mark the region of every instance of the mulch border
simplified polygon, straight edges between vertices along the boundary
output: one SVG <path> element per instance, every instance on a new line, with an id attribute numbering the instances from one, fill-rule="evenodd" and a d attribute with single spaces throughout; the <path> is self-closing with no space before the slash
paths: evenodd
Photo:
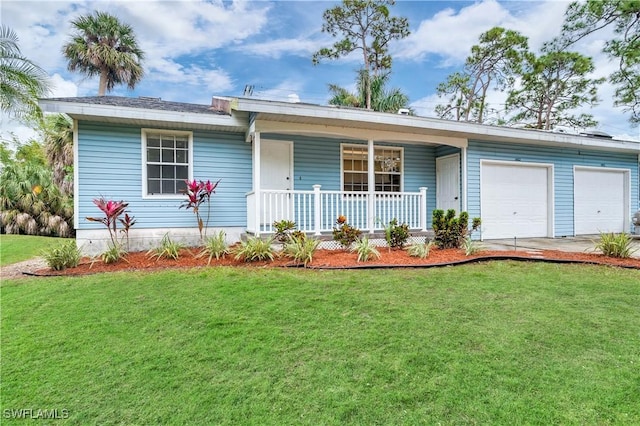
<path id="1" fill-rule="evenodd" d="M 350 270 L 383 269 L 420 269 L 435 268 L 493 261 L 507 260 L 529 262 L 541 262 L 561 264 L 577 264 L 605 266 L 640 270 L 640 266 L 630 265 L 621 265 L 604 262 L 594 261 L 549 258 L 525 256 L 507 255 L 489 255 L 485 256 L 478 256 L 471 258 L 448 262 L 424 264 L 361 264 L 346 266 L 305 266 L 302 264 L 291 264 L 267 266 L 275 268 L 294 268 L 314 270 Z M 59 273 L 49 270 L 45 273 L 38 271 L 26 271 L 22 272 L 23 275 L 36 277 L 73 276 L 83 276 L 101 273 L 105 271 L 88 272 L 84 274 L 71 274 Z M 117 272 L 132 272 L 145 271 L 152 272 L 160 270 L 173 269 L 190 269 L 212 267 L 211 266 L 204 266 L 165 267 L 121 270 Z"/>

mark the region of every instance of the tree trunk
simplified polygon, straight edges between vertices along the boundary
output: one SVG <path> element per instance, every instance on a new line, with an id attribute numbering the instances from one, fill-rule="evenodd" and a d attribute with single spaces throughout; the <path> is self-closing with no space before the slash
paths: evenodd
<path id="1" fill-rule="evenodd" d="M 100 74 L 99 87 L 98 96 L 105 96 L 106 92 L 107 84 L 108 71 L 105 69 L 103 69 Z"/>

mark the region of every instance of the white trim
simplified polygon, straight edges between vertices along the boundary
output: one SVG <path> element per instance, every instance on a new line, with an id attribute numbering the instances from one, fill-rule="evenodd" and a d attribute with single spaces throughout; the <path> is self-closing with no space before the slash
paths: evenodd
<path id="1" fill-rule="evenodd" d="M 148 194 L 147 167 L 147 134 L 152 133 L 158 133 L 172 135 L 188 136 L 188 179 L 193 181 L 193 170 L 194 166 L 193 159 L 193 132 L 191 131 L 148 128 L 141 128 L 141 136 L 142 164 L 141 168 L 142 180 L 142 198 L 154 200 L 163 199 L 180 199 L 184 198 L 184 194 L 162 194 L 154 195 Z"/>
<path id="2" fill-rule="evenodd" d="M 480 191 L 479 196 L 480 216 L 482 219 L 482 203 L 483 179 L 483 165 L 490 165 L 519 166 L 545 168 L 547 169 L 547 238 L 555 238 L 555 192 L 554 173 L 555 167 L 553 163 L 540 163 L 532 162 L 510 161 L 484 159 L 480 159 Z M 481 227 L 481 239 L 483 239 L 482 231 Z"/>
<path id="3" fill-rule="evenodd" d="M 636 153 L 640 152 L 640 143 L 633 141 L 625 141 L 559 133 L 541 130 L 525 129 L 453 121 L 427 117 L 409 116 L 358 109 L 261 100 L 253 98 L 236 98 L 234 104 L 235 111 L 251 111 L 259 114 L 262 120 L 273 122 L 283 122 L 298 121 L 294 117 L 305 117 L 306 123 L 284 123 L 288 124 L 300 124 L 299 128 L 317 126 L 318 130 L 328 126 L 338 127 L 341 123 L 346 128 L 357 128 L 361 139 L 366 137 L 362 135 L 362 130 L 379 128 L 381 130 L 396 134 L 400 138 L 409 135 L 418 135 L 427 142 L 431 136 L 445 135 L 453 140 L 465 140 L 464 144 L 441 143 L 447 145 L 465 147 L 467 139 L 504 143 L 508 144 L 519 143 L 554 146 Z M 399 136 L 403 131 L 407 134 Z"/>
<path id="4" fill-rule="evenodd" d="M 74 168 L 73 172 L 74 196 L 74 216 L 73 225 L 76 230 L 79 228 L 79 203 L 80 197 L 79 186 L 79 155 L 78 132 L 78 120 L 73 118 L 73 160 Z"/>
<path id="5" fill-rule="evenodd" d="M 590 166 L 574 165 L 573 170 L 573 235 L 576 236 L 576 231 L 577 215 L 575 206 L 576 202 L 575 196 L 576 192 L 576 171 L 580 170 L 589 171 L 589 170 L 596 171 L 601 171 L 622 173 L 625 175 L 624 182 L 624 201 L 625 205 L 623 207 L 624 212 L 623 225 L 625 232 L 630 232 L 631 226 L 631 169 L 596 166 Z"/>
<path id="6" fill-rule="evenodd" d="M 462 162 L 461 166 L 462 182 L 461 188 L 462 206 L 462 211 L 468 211 L 468 179 L 467 175 L 468 165 L 468 148 L 464 147 L 461 148 L 462 154 Z"/>

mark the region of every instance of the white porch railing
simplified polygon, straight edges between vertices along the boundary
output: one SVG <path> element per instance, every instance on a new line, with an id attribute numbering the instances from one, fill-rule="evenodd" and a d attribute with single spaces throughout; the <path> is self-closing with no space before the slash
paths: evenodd
<path id="1" fill-rule="evenodd" d="M 386 193 L 377 193 L 373 195 L 365 192 L 321 191 L 321 185 L 314 185 L 313 191 L 285 190 L 262 190 L 257 193 L 251 192 L 247 194 L 247 231 L 257 234 L 275 232 L 273 223 L 282 220 L 290 220 L 295 222 L 298 230 L 319 235 L 323 232 L 331 232 L 339 215 L 345 215 L 347 222 L 365 232 L 372 232 L 383 229 L 392 219 L 396 218 L 399 224 L 404 223 L 408 224 L 410 229 L 427 230 L 426 197 L 427 187 L 420 188 L 420 192 Z"/>

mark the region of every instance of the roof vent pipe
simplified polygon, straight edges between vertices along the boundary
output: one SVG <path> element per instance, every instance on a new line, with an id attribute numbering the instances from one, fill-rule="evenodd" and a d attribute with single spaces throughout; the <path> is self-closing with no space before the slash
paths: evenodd
<path id="1" fill-rule="evenodd" d="M 402 108 L 398 110 L 398 114 L 401 115 L 410 115 L 410 109 L 404 108 Z"/>

